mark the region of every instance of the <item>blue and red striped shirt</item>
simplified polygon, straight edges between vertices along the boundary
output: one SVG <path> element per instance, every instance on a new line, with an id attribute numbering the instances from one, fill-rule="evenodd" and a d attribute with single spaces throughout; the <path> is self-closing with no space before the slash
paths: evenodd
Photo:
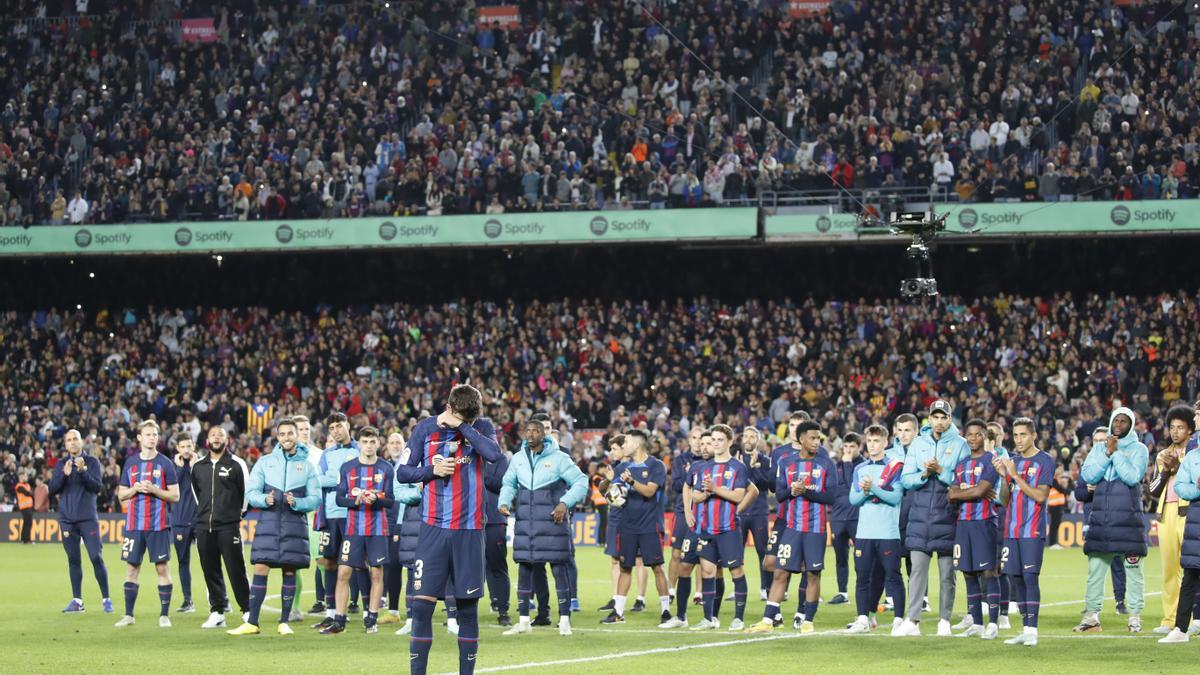
<path id="1" fill-rule="evenodd" d="M 1015 481 L 1012 481 L 1012 491 L 1008 505 L 1005 538 L 1026 539 L 1046 538 L 1047 533 L 1047 511 L 1045 503 L 1040 504 L 1020 490 Z M 1049 455 L 1039 450 L 1032 457 L 1026 458 L 1014 453 L 1013 458 L 1017 473 L 1032 487 L 1047 486 L 1052 484 L 1056 465 Z"/>
<path id="2" fill-rule="evenodd" d="M 341 468 L 341 478 L 338 489 L 340 501 L 347 504 L 346 535 L 389 536 L 388 510 L 394 501 L 394 468 L 384 460 L 378 459 L 372 464 L 364 464 L 357 458 L 344 463 Z M 376 494 L 377 500 L 372 505 L 365 502 L 355 504 L 353 494 L 355 488 Z"/>
<path id="3" fill-rule="evenodd" d="M 777 491 L 790 492 L 790 484 L 798 481 L 807 484 L 807 491 L 781 504 L 784 508 L 784 523 L 787 528 L 806 533 L 825 533 L 828 520 L 828 505 L 836 499 L 837 468 L 827 456 L 816 455 L 806 460 L 797 454 L 786 458 L 777 473 Z"/>
<path id="4" fill-rule="evenodd" d="M 132 531 L 161 531 L 170 529 L 170 504 L 156 496 L 149 494 L 136 494 L 128 501 L 125 529 Z M 156 452 L 155 456 L 149 460 L 140 459 L 140 455 L 135 455 L 127 459 L 122 471 L 120 486 L 131 487 L 140 481 L 149 481 L 162 490 L 178 483 L 174 464 L 163 455 Z"/>
<path id="5" fill-rule="evenodd" d="M 691 488 L 695 491 L 702 491 L 705 478 L 710 478 L 714 487 L 722 487 L 732 490 L 749 487 L 749 470 L 743 463 L 735 459 L 731 459 L 724 463 L 709 461 L 694 463 L 691 470 Z M 712 495 L 706 500 L 694 506 L 696 518 L 696 531 L 701 534 L 714 535 L 738 529 L 736 514 L 738 503 Z"/>
<path id="6" fill-rule="evenodd" d="M 997 486 L 998 480 L 998 475 L 993 463 L 995 455 L 989 452 L 984 452 L 978 459 L 968 456 L 960 462 L 955 469 L 954 480 L 958 487 L 965 490 L 975 487 L 982 481 L 987 481 L 993 486 Z M 992 499 L 982 497 L 977 500 L 960 502 L 958 520 L 963 521 L 991 520 L 995 516 L 997 511 L 995 503 Z"/>
<path id="7" fill-rule="evenodd" d="M 409 467 L 433 467 L 436 457 L 443 458 L 437 461 L 453 461 L 459 465 L 453 475 L 447 478 L 433 478 L 426 481 L 422 493 L 421 512 L 422 522 L 445 529 L 481 529 L 485 526 L 484 471 L 488 453 L 499 456 L 499 447 L 495 440 L 495 430 L 491 422 L 484 418 L 476 419 L 471 425 L 471 431 L 439 427 L 434 416 L 421 421 L 414 429 L 405 451 L 397 465 L 397 474 L 400 482 L 418 482 L 426 479 Z M 490 440 L 491 446 L 482 449 L 474 447 L 467 434 L 474 435 L 484 444 Z"/>

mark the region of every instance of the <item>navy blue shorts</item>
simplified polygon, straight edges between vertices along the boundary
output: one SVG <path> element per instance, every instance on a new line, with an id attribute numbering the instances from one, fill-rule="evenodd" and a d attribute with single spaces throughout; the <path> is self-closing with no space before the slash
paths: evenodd
<path id="1" fill-rule="evenodd" d="M 955 542 L 953 553 L 955 568 L 964 573 L 975 573 L 996 568 L 996 530 L 993 522 L 989 520 L 975 521 L 959 520 L 955 532 Z"/>
<path id="2" fill-rule="evenodd" d="M 343 540 L 342 550 L 338 560 L 339 565 L 347 566 L 357 569 L 365 569 L 369 567 L 380 567 L 388 563 L 389 557 L 388 549 L 390 538 L 384 535 L 350 535 Z"/>
<path id="3" fill-rule="evenodd" d="M 620 554 L 618 539 L 618 521 L 614 521 L 611 514 L 606 524 L 606 537 L 604 554 L 612 558 L 619 558 Z"/>
<path id="4" fill-rule="evenodd" d="M 411 565 L 414 593 L 441 599 L 448 595 L 458 598 L 477 599 L 483 596 L 485 565 L 485 534 L 483 530 L 453 530 L 436 527 L 422 522 L 418 546 L 415 557 Z"/>
<path id="5" fill-rule="evenodd" d="M 338 560 L 345 540 L 346 518 L 327 519 L 323 530 L 321 530 L 319 549 L 319 556 L 327 560 Z"/>
<path id="6" fill-rule="evenodd" d="M 102 541 L 100 537 L 98 520 L 73 522 L 60 522 L 64 544 L 66 543 L 69 537 L 73 536 L 82 541 L 88 553 L 89 559 L 94 559 L 102 555 Z"/>
<path id="7" fill-rule="evenodd" d="M 779 537 L 776 554 L 778 567 L 792 573 L 806 572 L 819 572 L 823 570 L 825 557 L 826 537 L 825 533 L 808 533 L 784 527 Z"/>
<path id="8" fill-rule="evenodd" d="M 637 558 L 642 558 L 643 564 L 648 567 L 661 565 L 664 560 L 660 534 L 656 532 L 644 533 L 634 533 L 622 532 L 618 530 L 617 537 L 618 541 L 620 564 L 622 568 L 629 569 L 636 566 Z"/>
<path id="9" fill-rule="evenodd" d="M 1001 560 L 1003 567 L 1003 573 L 1007 575 L 1022 576 L 1028 574 L 1040 574 L 1044 554 L 1045 542 L 1044 538 L 1006 538 L 1002 549 Z"/>
<path id="10" fill-rule="evenodd" d="M 150 561 L 155 564 L 164 563 L 170 560 L 171 530 L 153 531 L 138 531 L 124 530 L 121 559 L 131 565 L 140 567 L 144 555 L 148 553 Z"/>
<path id="11" fill-rule="evenodd" d="M 743 566 L 744 550 L 744 543 L 739 530 L 733 530 L 714 535 L 697 535 L 700 541 L 699 552 L 700 558 L 716 564 L 721 568 L 734 569 Z"/>
<path id="12" fill-rule="evenodd" d="M 694 565 L 699 564 L 701 557 L 701 549 L 705 546 L 707 542 L 699 538 L 698 534 L 688 531 L 684 537 L 680 546 L 681 556 L 681 561 L 687 564 Z"/>
<path id="13" fill-rule="evenodd" d="M 785 525 L 781 517 L 777 517 L 774 521 L 771 527 L 770 533 L 768 537 L 767 546 L 765 555 L 770 556 L 775 556 L 777 549 L 781 532 L 785 529 Z"/>
<path id="14" fill-rule="evenodd" d="M 678 511 L 675 515 L 670 544 L 673 549 L 683 551 L 684 541 L 689 537 L 689 530 L 687 525 L 686 518 L 682 511 Z"/>

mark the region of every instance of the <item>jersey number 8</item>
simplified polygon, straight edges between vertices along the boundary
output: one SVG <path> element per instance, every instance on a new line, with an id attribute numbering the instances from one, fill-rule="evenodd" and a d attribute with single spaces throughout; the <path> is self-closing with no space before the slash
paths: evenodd
<path id="1" fill-rule="evenodd" d="M 691 538 L 689 537 L 684 539 L 682 543 L 681 550 L 683 553 L 687 553 L 690 551 L 691 543 Z"/>
<path id="2" fill-rule="evenodd" d="M 348 538 L 342 542 L 341 552 L 343 556 L 348 556 L 350 552 L 352 543 Z"/>

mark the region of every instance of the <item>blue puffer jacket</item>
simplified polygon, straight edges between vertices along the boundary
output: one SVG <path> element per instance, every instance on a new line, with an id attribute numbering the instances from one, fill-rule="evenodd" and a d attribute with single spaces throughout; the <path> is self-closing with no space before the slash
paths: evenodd
<path id="1" fill-rule="evenodd" d="M 288 456 L 277 443 L 271 453 L 260 458 L 251 471 L 246 493 L 248 505 L 261 511 L 256 528 L 251 553 L 251 562 L 300 568 L 308 568 L 310 562 L 307 514 L 317 509 L 322 499 L 317 473 L 307 460 L 308 448 L 297 442 L 294 453 Z M 295 506 L 288 507 L 284 494 L 290 492 L 295 499 Z M 267 505 L 267 494 L 274 494 L 274 506 Z"/>
<path id="2" fill-rule="evenodd" d="M 420 529 L 421 499 L 421 486 L 415 484 L 394 482 L 393 488 L 395 495 L 395 503 L 393 510 L 395 519 L 391 521 L 397 525 L 391 530 L 397 543 L 398 563 L 408 563 L 415 559 Z"/>
<path id="3" fill-rule="evenodd" d="M 1184 458 L 1176 475 L 1175 489 L 1179 497 L 1197 505 L 1189 507 L 1185 527 L 1181 559 L 1181 566 L 1186 569 L 1200 569 L 1200 500 L 1200 455 L 1200 450 L 1193 449 Z"/>
<path id="4" fill-rule="evenodd" d="M 1092 507 L 1088 523 L 1089 527 L 1084 549 L 1086 553 L 1116 553 L 1124 555 L 1147 555 L 1147 549 L 1141 492 L 1141 484 L 1148 466 L 1148 448 L 1137 439 L 1134 427 L 1136 419 L 1132 410 L 1122 407 L 1114 410 L 1110 418 L 1110 426 L 1117 415 L 1125 415 L 1131 420 L 1130 431 L 1116 442 L 1118 448 L 1110 458 L 1103 446 L 1093 447 L 1080 471 L 1082 480 L 1095 487 L 1092 498 Z"/>
<path id="5" fill-rule="evenodd" d="M 907 549 L 929 553 L 950 553 L 954 548 L 957 511 L 948 500 L 948 487 L 953 484 L 954 467 L 971 452 L 956 427 L 952 425 L 935 441 L 928 426 L 911 444 L 906 455 L 902 479 L 902 484 L 910 501 L 904 542 Z M 943 470 L 933 478 L 926 475 L 925 462 L 935 457 Z"/>
<path id="6" fill-rule="evenodd" d="M 566 453 L 561 452 L 553 439 L 547 438 L 540 452 L 534 456 L 525 444 L 512 458 L 503 480 L 499 504 L 509 508 L 516 520 L 514 529 L 513 558 L 516 562 L 536 563 L 543 562 L 558 563 L 569 562 L 573 553 L 570 513 L 562 524 L 555 524 L 551 514 L 560 502 L 570 510 L 586 496 L 588 489 L 588 479 Z"/>

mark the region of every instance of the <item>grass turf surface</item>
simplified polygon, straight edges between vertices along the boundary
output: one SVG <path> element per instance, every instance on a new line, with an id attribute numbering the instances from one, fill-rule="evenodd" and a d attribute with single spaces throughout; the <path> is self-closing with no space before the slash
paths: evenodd
<path id="1" fill-rule="evenodd" d="M 795 607 L 795 586 L 783 609 L 787 627 L 766 636 L 748 636 L 724 631 L 658 631 L 658 606 L 651 576 L 646 613 L 627 613 L 627 624 L 602 628 L 597 608 L 609 598 L 609 562 L 596 547 L 579 549 L 581 612 L 574 615 L 575 636 L 559 637 L 556 627 L 537 628 L 533 634 L 506 639 L 483 601 L 481 608 L 481 640 L 477 672 L 496 670 L 551 673 L 607 673 L 631 669 L 658 672 L 685 670 L 696 673 L 794 672 L 807 665 L 828 672 L 887 672 L 984 667 L 990 671 L 1033 668 L 1069 672 L 1195 672 L 1200 658 L 1200 639 L 1185 645 L 1159 645 L 1150 630 L 1161 622 L 1160 567 L 1155 549 L 1146 562 L 1147 609 L 1142 613 L 1146 632 L 1132 636 L 1106 600 L 1102 634 L 1071 634 L 1081 611 L 1086 562 L 1080 549 L 1047 551 L 1043 573 L 1040 645 L 1029 648 L 979 640 L 932 637 L 936 625 L 926 613 L 922 639 L 893 639 L 883 627 L 873 635 L 851 636 L 840 632 L 853 617 L 853 604 L 822 605 L 816 620 L 817 634 L 801 637 L 789 628 Z M 0 597 L 5 598 L 0 623 L 7 662 L 26 672 L 132 672 L 136 671 L 296 673 L 405 672 L 408 640 L 392 634 L 396 626 L 382 626 L 379 635 L 365 635 L 355 616 L 343 636 L 320 636 L 307 627 L 317 618 L 296 626 L 296 637 L 276 636 L 279 574 L 272 574 L 262 621 L 263 635 L 237 638 L 199 627 L 206 617 L 202 576 L 193 554 L 193 590 L 199 610 L 193 614 L 173 613 L 182 598 L 172 561 L 175 590 L 172 602 L 173 629 L 158 628 L 154 571 L 148 565 L 143 573 L 135 626 L 119 630 L 112 626 L 122 609 L 123 568 L 117 545 L 104 547 L 117 615 L 104 615 L 90 564 L 84 560 L 85 615 L 64 616 L 59 613 L 69 600 L 66 558 L 59 544 L 9 545 L 0 548 Z M 457 671 L 457 642 L 440 625 L 444 617 L 439 604 L 430 663 L 431 674 Z M 746 610 L 747 625 L 761 619 L 763 604 L 757 597 L 757 570 L 749 572 L 752 599 Z M 829 600 L 834 589 L 831 550 L 822 597 Z M 965 610 L 965 589 L 959 576 L 955 621 Z M 311 569 L 305 577 L 304 609 L 313 602 Z M 723 627 L 733 618 L 733 603 L 725 602 L 720 613 Z M 702 616 L 697 606 L 688 611 L 693 622 Z M 930 602 L 937 608 L 935 577 Z M 1016 634 L 1016 629 L 1002 632 L 1001 640 Z"/>

